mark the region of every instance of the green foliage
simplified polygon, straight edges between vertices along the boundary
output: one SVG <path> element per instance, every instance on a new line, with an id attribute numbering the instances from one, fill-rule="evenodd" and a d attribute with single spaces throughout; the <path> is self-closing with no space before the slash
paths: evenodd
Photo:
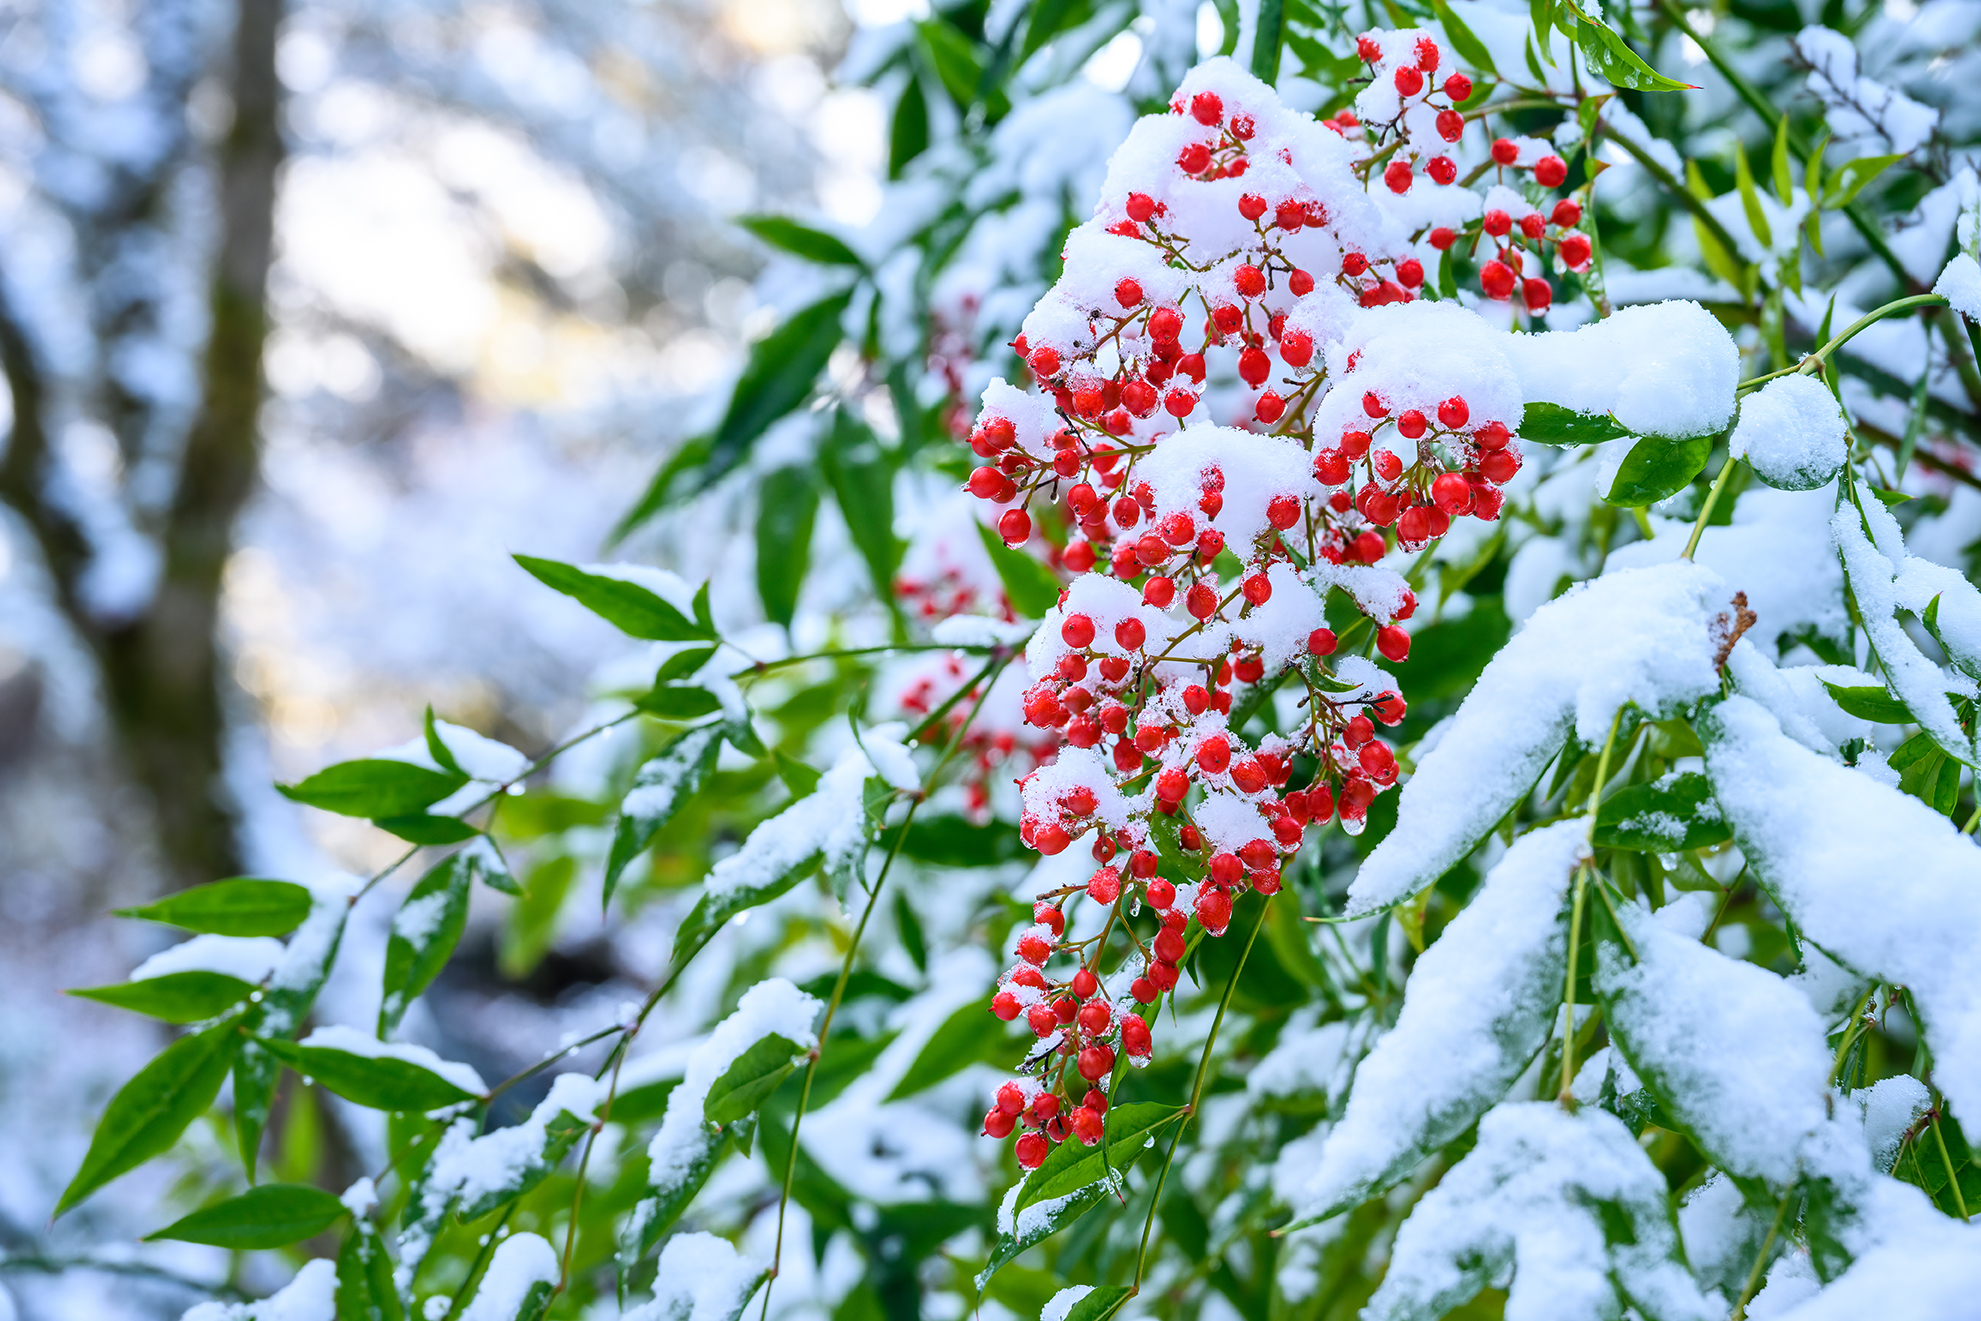
<path id="1" fill-rule="evenodd" d="M 298 927 L 311 909 L 311 896 L 307 888 L 291 882 L 256 878 L 239 878 L 198 885 L 146 906 L 116 910 L 117 915 L 166 923 L 197 932 L 243 937 L 284 935 Z"/>
<path id="2" fill-rule="evenodd" d="M 145 1237 L 149 1240 L 166 1239 L 205 1244 L 239 1250 L 277 1248 L 313 1237 L 329 1228 L 348 1213 L 338 1198 L 312 1187 L 286 1184 L 263 1184 L 239 1196 L 199 1210 Z"/>

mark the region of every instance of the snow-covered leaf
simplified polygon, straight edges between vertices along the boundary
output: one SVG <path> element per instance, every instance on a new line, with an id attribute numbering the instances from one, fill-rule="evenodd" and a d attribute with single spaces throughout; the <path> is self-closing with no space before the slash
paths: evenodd
<path id="1" fill-rule="evenodd" d="M 1025 1179 L 1015 1209 L 1021 1213 L 1039 1203 L 1068 1196 L 1130 1164 L 1151 1142 L 1154 1135 L 1182 1113 L 1182 1107 L 1152 1102 L 1140 1102 L 1111 1107 L 1105 1118 L 1106 1143 L 1088 1147 L 1073 1138 L 1060 1143 L 1040 1166 Z"/>
<path id="2" fill-rule="evenodd" d="M 1415 1207 L 1396 1235 L 1388 1272 L 1362 1315 L 1368 1321 L 1431 1321 L 1468 1302 L 1488 1286 L 1507 1287 L 1507 1316 L 1572 1321 L 1608 1321 L 1629 1305 L 1652 1321 L 1719 1321 L 1726 1308 L 1709 1303 L 1687 1270 L 1667 1201 L 1665 1179 L 1617 1118 L 1593 1106 L 1572 1113 L 1548 1101 L 1502 1105 L 1480 1120 L 1477 1143 Z"/>
<path id="3" fill-rule="evenodd" d="M 1649 713 L 1665 713 L 1720 689 L 1708 623 L 1730 592 L 1716 574 L 1688 561 L 1608 573 L 1541 607 L 1488 665 L 1432 750 L 1423 755 L 1399 795 L 1396 826 L 1363 863 L 1349 891 L 1350 915 L 1365 914 L 1405 898 L 1433 882 L 1474 847 L 1526 794 L 1573 730 L 1584 747 L 1601 747 L 1617 711 L 1628 702 Z"/>
<path id="4" fill-rule="evenodd" d="M 216 971 L 189 970 L 100 987 L 73 989 L 69 993 L 171 1022 L 182 1024 L 208 1020 L 242 1002 L 255 990 L 255 985 Z"/>
<path id="5" fill-rule="evenodd" d="M 420 816 L 427 807 L 451 795 L 468 782 L 468 776 L 389 758 L 358 759 L 329 766 L 295 784 L 276 786 L 285 796 L 297 802 L 347 816 L 390 819 Z"/>
<path id="6" fill-rule="evenodd" d="M 667 642 L 713 641 L 713 633 L 683 613 L 678 604 L 665 598 L 639 575 L 615 576 L 556 561 L 515 554 L 514 560 L 541 583 L 573 598 L 631 637 Z"/>
<path id="7" fill-rule="evenodd" d="M 1563 993 L 1567 941 L 1563 897 L 1585 850 L 1585 822 L 1572 818 L 1521 837 L 1494 868 L 1478 893 L 1416 962 L 1395 1027 L 1379 1039 L 1357 1070 L 1342 1117 L 1328 1133 L 1314 1171 L 1295 1208 L 1301 1223 L 1313 1223 L 1359 1202 L 1404 1178 L 1417 1164 L 1501 1100 L 1546 1041 Z"/>
<path id="8" fill-rule="evenodd" d="M 414 999 L 423 992 L 445 966 L 466 926 L 472 878 L 466 851 L 458 851 L 431 869 L 417 882 L 393 918 L 386 948 L 377 1032 L 381 1038 L 391 1034 Z"/>
<path id="9" fill-rule="evenodd" d="M 604 875 L 603 886 L 604 903 L 608 904 L 627 866 L 645 850 L 681 805 L 699 790 L 714 768 L 725 729 L 719 724 L 700 727 L 682 734 L 637 770 L 633 786 L 621 804 Z"/>
<path id="10" fill-rule="evenodd" d="M 655 1297 L 646 1305 L 626 1312 L 626 1321 L 737 1321 L 769 1272 L 742 1256 L 731 1244 L 709 1233 L 676 1234 L 663 1249 L 655 1282 Z"/>
<path id="11" fill-rule="evenodd" d="M 467 1065 L 446 1062 L 426 1048 L 374 1041 L 349 1028 L 319 1029 L 302 1043 L 269 1039 L 262 1044 L 291 1068 L 356 1104 L 384 1111 L 425 1112 L 477 1098 L 486 1087 Z"/>
<path id="12" fill-rule="evenodd" d="M 704 1119 L 713 1124 L 728 1124 L 752 1114 L 795 1068 L 807 1049 L 780 1035 L 774 1034 L 759 1039 L 733 1061 L 725 1072 L 710 1085 L 704 1100 Z"/>
<path id="13" fill-rule="evenodd" d="M 557 1252 L 545 1238 L 525 1231 L 501 1240 L 467 1307 L 460 1314 L 461 1321 L 534 1321 L 543 1315 L 554 1297 L 561 1270 Z"/>
<path id="14" fill-rule="evenodd" d="M 1629 432 L 1608 413 L 1582 413 L 1558 404 L 1536 401 L 1525 405 L 1518 430 L 1521 440 L 1539 443 L 1568 446 L 1600 444 L 1627 436 Z"/>
<path id="15" fill-rule="evenodd" d="M 1720 843 L 1731 837 L 1704 774 L 1697 772 L 1675 772 L 1653 782 L 1628 785 L 1603 801 L 1598 812 L 1594 843 L 1600 847 L 1667 853 L 1689 851 Z"/>

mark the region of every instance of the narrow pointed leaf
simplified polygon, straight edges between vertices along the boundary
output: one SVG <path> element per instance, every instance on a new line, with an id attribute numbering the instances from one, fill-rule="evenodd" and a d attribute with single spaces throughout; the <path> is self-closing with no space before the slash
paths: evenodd
<path id="1" fill-rule="evenodd" d="M 622 803 L 607 862 L 603 884 L 603 903 L 608 904 L 627 866 L 645 850 L 678 809 L 700 789 L 714 769 L 724 732 L 722 725 L 709 725 L 685 732 L 639 769 L 633 786 Z"/>
<path id="2" fill-rule="evenodd" d="M 83 1163 L 56 1206 L 57 1216 L 104 1184 L 170 1148 L 191 1122 L 212 1104 L 242 1038 L 239 1022 L 231 1019 L 199 1033 L 178 1039 L 130 1079 L 113 1097 L 97 1127 Z"/>
<path id="3" fill-rule="evenodd" d="M 377 1032 L 383 1038 L 395 1029 L 413 1000 L 429 986 L 451 956 L 466 925 L 473 874 L 464 850 L 453 854 L 426 873 L 414 887 L 393 918 L 386 948 Z"/>
<path id="4" fill-rule="evenodd" d="M 196 886 L 146 906 L 116 910 L 117 915 L 170 924 L 195 932 L 247 937 L 284 935 L 296 928 L 309 914 L 312 899 L 308 888 L 292 882 L 258 878 L 235 878 Z"/>
<path id="5" fill-rule="evenodd" d="M 339 1198 L 314 1187 L 291 1184 L 260 1185 L 239 1196 L 201 1209 L 146 1237 L 146 1241 L 165 1239 L 212 1245 L 234 1250 L 273 1249 L 314 1237 L 348 1213 Z"/>
<path id="6" fill-rule="evenodd" d="M 476 1094 L 419 1064 L 400 1058 L 354 1054 L 334 1047 L 306 1045 L 278 1040 L 265 1042 L 268 1049 L 295 1070 L 337 1094 L 364 1107 L 387 1111 L 423 1112 L 474 1099 Z"/>
<path id="7" fill-rule="evenodd" d="M 684 615 L 679 608 L 640 583 L 622 578 L 590 572 L 578 566 L 519 554 L 513 557 L 519 565 L 545 585 L 572 598 L 630 636 L 654 641 L 681 642 L 713 640 L 713 632 Z"/>
<path id="8" fill-rule="evenodd" d="M 782 1036 L 773 1034 L 760 1039 L 738 1056 L 726 1071 L 711 1084 L 704 1100 L 704 1118 L 711 1123 L 729 1124 L 754 1112 L 795 1068 L 805 1054 L 804 1048 Z"/>
<path id="9" fill-rule="evenodd" d="M 342 815 L 372 818 L 411 817 L 421 815 L 428 806 L 448 796 L 468 782 L 466 776 L 390 759 L 362 759 L 332 765 L 296 784 L 276 786 L 288 799 Z"/>

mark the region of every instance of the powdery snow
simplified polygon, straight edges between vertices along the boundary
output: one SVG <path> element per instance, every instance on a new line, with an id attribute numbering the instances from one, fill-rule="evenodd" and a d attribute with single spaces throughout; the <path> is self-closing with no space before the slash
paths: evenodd
<path id="1" fill-rule="evenodd" d="M 290 1283 L 274 1294 L 251 1303 L 202 1302 L 185 1312 L 182 1321 L 337 1321 L 335 1295 L 337 1281 L 335 1262 L 320 1257 L 305 1264 Z"/>
<path id="2" fill-rule="evenodd" d="M 466 1063 L 445 1060 L 430 1049 L 408 1043 L 380 1041 L 351 1026 L 335 1025 L 317 1028 L 299 1043 L 302 1047 L 320 1047 L 366 1058 L 400 1060 L 431 1072 L 464 1091 L 476 1095 L 486 1093 L 487 1086 L 474 1068 Z"/>
<path id="3" fill-rule="evenodd" d="M 679 1233 L 670 1238 L 660 1253 L 653 1301 L 625 1313 L 625 1321 L 733 1321 L 745 1308 L 766 1272 L 743 1256 L 728 1242 L 706 1232 Z"/>
<path id="4" fill-rule="evenodd" d="M 1737 424 L 1729 437 L 1729 453 L 1748 462 L 1764 482 L 1781 490 L 1807 491 L 1824 485 L 1834 478 L 1848 457 L 1848 432 L 1839 402 L 1825 385 L 1813 376 L 1796 373 L 1774 379 L 1742 401 Z"/>
<path id="5" fill-rule="evenodd" d="M 1972 322 L 1981 322 L 1981 264 L 1972 256 L 1962 251 L 1950 260 L 1934 285 L 1932 292 L 1946 298 L 1951 306 Z"/>
<path id="6" fill-rule="evenodd" d="M 1078 1303 L 1093 1291 L 1093 1286 L 1083 1286 L 1065 1288 L 1058 1291 L 1043 1305 L 1040 1315 L 1040 1321 L 1064 1321 Z"/>
<path id="7" fill-rule="evenodd" d="M 203 971 L 219 973 L 250 983 L 259 983 L 269 976 L 282 960 L 286 951 L 282 942 L 272 937 L 235 937 L 202 933 L 162 951 L 147 959 L 131 972 L 129 980 L 134 982 L 186 971 Z"/>
<path id="8" fill-rule="evenodd" d="M 1894 1239 L 1861 1255 L 1841 1277 L 1799 1306 L 1776 1314 L 1777 1321 L 1939 1321 L 1974 1316 L 1976 1299 L 1981 1297 L 1981 1231 L 1936 1214 L 1903 1239 Z"/>
<path id="9" fill-rule="evenodd" d="M 1867 153 L 1879 150 L 1908 154 L 1928 141 L 1939 122 L 1940 112 L 1859 73 L 1859 53 L 1847 36 L 1824 27 L 1812 25 L 1804 28 L 1792 41 L 1796 53 L 1809 67 L 1807 90 L 1823 104 L 1827 122 L 1840 143 L 1858 142 Z"/>
<path id="10" fill-rule="evenodd" d="M 559 1261 L 556 1251 L 546 1239 L 534 1233 L 513 1233 L 498 1245 L 468 1307 L 461 1314 L 461 1321 L 512 1321 L 521 1315 L 533 1289 L 541 1285 L 554 1285 L 559 1277 Z"/>
<path id="11" fill-rule="evenodd" d="M 1550 401 L 1584 413 L 1609 413 L 1634 434 L 1674 437 L 1705 435 L 1723 429 L 1732 419 L 1740 370 L 1737 346 L 1723 326 L 1695 302 L 1672 301 L 1618 309 L 1613 315 L 1572 332 L 1508 335 L 1502 344 L 1516 373 L 1526 402 Z"/>
<path id="12" fill-rule="evenodd" d="M 1576 587 L 1539 609 L 1487 666 L 1439 741 L 1400 790 L 1397 826 L 1365 860 L 1349 891 L 1349 912 L 1362 914 L 1398 901 L 1431 883 L 1460 859 L 1524 796 L 1572 729 L 1584 745 L 1601 747 L 1616 712 L 1629 701 L 1647 712 L 1665 712 L 1719 690 L 1709 623 L 1731 594 L 1717 574 L 1695 563 L 1678 562 L 1611 574 Z"/>
<path id="13" fill-rule="evenodd" d="M 1594 1106 L 1570 1113 L 1550 1101 L 1500 1105 L 1480 1121 L 1477 1144 L 1417 1205 L 1397 1233 L 1387 1274 L 1363 1314 L 1369 1320 L 1439 1316 L 1510 1276 L 1504 1314 L 1508 1321 L 1595 1321 L 1617 1316 L 1625 1300 L 1658 1321 L 1719 1321 L 1726 1309 L 1709 1302 L 1680 1261 L 1677 1239 L 1667 1208 L 1665 1180 L 1620 1121 Z M 1606 1242 L 1605 1214 L 1625 1218 L 1632 1242 Z"/>
<path id="14" fill-rule="evenodd" d="M 1707 721 L 1706 766 L 1717 796 L 1747 861 L 1805 937 L 1858 973 L 1905 985 L 1919 1008 L 1935 1062 L 1935 1079 L 1964 1117 L 1981 1116 L 1981 991 L 1970 974 L 1974 951 L 1981 946 L 1981 851 L 1948 820 L 1919 800 L 1827 759 L 1785 736 L 1772 714 L 1744 696 L 1722 702 Z"/>
<path id="15" fill-rule="evenodd" d="M 1759 966 L 1730 958 L 1665 925 L 1634 904 L 1620 904 L 1616 916 L 1637 955 L 1634 964 L 1617 946 L 1598 946 L 1596 984 L 1613 1037 L 1639 1077 L 1645 1077 L 1719 1168 L 1785 1189 L 1796 1175 L 1799 1141 L 1824 1122 L 1830 1055 L 1825 1043 L 1825 1024 L 1793 984 Z"/>
<path id="16" fill-rule="evenodd" d="M 1516 842 L 1491 872 L 1480 890 L 1414 965 L 1395 1028 L 1379 1039 L 1356 1072 L 1345 1112 L 1330 1133 L 1298 1211 L 1304 1216 L 1324 1214 L 1353 1203 L 1407 1175 L 1419 1159 L 1463 1130 L 1504 1096 L 1546 1039 L 1562 992 L 1566 943 L 1559 909 L 1574 868 L 1585 854 L 1586 821 L 1570 819 L 1528 834 Z"/>
<path id="17" fill-rule="evenodd" d="M 898 788 L 913 788 L 916 782 L 911 756 L 884 728 L 863 731 L 864 751 L 856 745 L 843 752 L 812 792 L 753 829 L 740 849 L 711 867 L 704 889 L 717 895 L 766 886 L 816 853 L 830 872 L 850 864 L 868 839 L 863 800 L 865 781 L 877 772 Z"/>
<path id="18" fill-rule="evenodd" d="M 519 1186 L 527 1175 L 543 1167 L 548 1125 L 562 1113 L 588 1124 L 605 1092 L 604 1085 L 581 1073 L 565 1073 L 556 1077 L 547 1096 L 523 1122 L 476 1137 L 473 1120 L 458 1122 L 444 1133 L 436 1149 L 421 1196 L 424 1203 L 441 1209 L 457 1198 L 463 1206 L 471 1206 L 493 1193 Z"/>

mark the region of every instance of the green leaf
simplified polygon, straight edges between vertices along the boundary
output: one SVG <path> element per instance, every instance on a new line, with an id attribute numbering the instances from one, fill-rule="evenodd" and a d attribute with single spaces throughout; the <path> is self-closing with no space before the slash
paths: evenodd
<path id="1" fill-rule="evenodd" d="M 1016 828 L 1007 822 L 994 820 L 979 825 L 958 814 L 916 818 L 907 826 L 901 852 L 910 859 L 943 867 L 961 868 L 999 865 L 1023 858 L 1027 852 Z"/>
<path id="2" fill-rule="evenodd" d="M 117 915 L 175 925 L 195 932 L 246 937 L 283 935 L 295 929 L 309 914 L 312 900 L 308 888 L 291 882 L 257 878 L 239 878 L 198 885 L 146 906 L 116 910 Z"/>
<path id="3" fill-rule="evenodd" d="M 992 1014 L 980 1000 L 973 1000 L 956 1009 L 928 1040 L 887 1099 L 891 1103 L 945 1081 L 973 1063 L 996 1061 L 1006 1052 L 1007 1026 Z"/>
<path id="4" fill-rule="evenodd" d="M 976 103 L 983 70 L 969 39 L 951 23 L 940 17 L 932 17 L 916 25 L 921 47 L 945 90 L 959 110 L 967 110 Z"/>
<path id="5" fill-rule="evenodd" d="M 1021 550 L 1007 547 L 995 530 L 979 523 L 977 530 L 999 576 L 1011 605 L 1022 618 L 1040 619 L 1057 604 L 1063 586 L 1050 569 Z"/>
<path id="6" fill-rule="evenodd" d="M 853 296 L 850 289 L 801 309 L 763 340 L 752 346 L 724 417 L 713 436 L 706 461 L 701 465 L 693 490 L 704 490 L 725 476 L 743 461 L 754 443 L 768 427 L 803 403 L 843 336 L 841 319 Z"/>
<path id="7" fill-rule="evenodd" d="M 398 1026 L 408 1007 L 436 978 L 451 956 L 466 925 L 473 876 L 464 850 L 453 854 L 427 872 L 411 890 L 392 921 L 385 953 L 381 1004 L 376 1031 L 382 1040 Z"/>
<path id="8" fill-rule="evenodd" d="M 603 902 L 607 906 L 627 866 L 645 850 L 682 804 L 698 792 L 714 769 L 724 732 L 722 725 L 709 725 L 686 731 L 638 769 L 633 786 L 622 803 L 607 862 L 603 884 Z"/>
<path id="9" fill-rule="evenodd" d="M 384 1111 L 424 1112 L 475 1099 L 475 1095 L 422 1065 L 398 1057 L 360 1055 L 334 1047 L 305 1045 L 285 1040 L 271 1040 L 264 1043 L 269 1050 L 297 1072 L 315 1080 L 330 1091 L 361 1106 Z"/>
<path id="10" fill-rule="evenodd" d="M 1783 114 L 1778 117 L 1776 134 L 1771 157 L 1771 167 L 1772 179 L 1778 200 L 1785 209 L 1793 205 L 1793 185 L 1790 169 L 1789 115 Z"/>
<path id="11" fill-rule="evenodd" d="M 202 1209 L 144 1237 L 146 1242 L 163 1239 L 219 1246 L 232 1250 L 272 1249 L 299 1242 L 322 1232 L 348 1213 L 339 1198 L 319 1189 L 298 1184 L 271 1184 L 258 1186 L 241 1195 Z"/>
<path id="12" fill-rule="evenodd" d="M 1126 1285 L 1103 1285 L 1095 1287 L 1075 1304 L 1066 1315 L 1065 1321 L 1105 1321 L 1116 1314 L 1137 1293 L 1133 1287 Z"/>
<path id="13" fill-rule="evenodd" d="M 737 218 L 736 223 L 769 245 L 817 264 L 856 267 L 865 267 L 862 259 L 842 239 L 782 216 L 770 215 L 748 215 Z"/>
<path id="14" fill-rule="evenodd" d="M 548 587 L 572 597 L 631 637 L 668 642 L 713 641 L 713 631 L 687 618 L 677 607 L 636 582 L 601 574 L 595 574 L 569 564 L 515 554 L 516 562 Z"/>
<path id="15" fill-rule="evenodd" d="M 1538 401 L 1525 405 L 1518 430 L 1520 439 L 1555 445 L 1593 445 L 1631 435 L 1611 414 L 1585 414 L 1558 404 Z"/>
<path id="16" fill-rule="evenodd" d="M 1030 16 L 1018 60 L 1020 65 L 1056 35 L 1086 18 L 1090 12 L 1090 6 L 1080 0 L 1036 0 L 1030 7 Z"/>
<path id="17" fill-rule="evenodd" d="M 535 1188 L 545 1180 L 592 1125 L 590 1117 L 561 1108 L 545 1122 L 542 1143 L 531 1149 L 507 1149 L 501 1176 L 478 1186 L 477 1196 L 459 1201 L 454 1212 L 462 1223 L 468 1223 L 487 1215 Z"/>
<path id="18" fill-rule="evenodd" d="M 821 494 L 816 472 L 811 465 L 794 465 L 774 470 L 758 482 L 759 508 L 755 531 L 757 587 L 767 618 L 789 628 L 808 565 L 814 522 Z"/>
<path id="19" fill-rule="evenodd" d="M 894 581 L 901 547 L 894 534 L 893 466 L 870 430 L 844 408 L 838 410 L 822 451 L 825 474 L 850 535 L 867 566 L 878 598 L 886 602 L 894 600 Z"/>
<path id="20" fill-rule="evenodd" d="M 1255 24 L 1251 68 L 1253 75 L 1269 85 L 1277 81 L 1284 38 L 1285 21 L 1284 0 L 1259 0 Z"/>
<path id="21" fill-rule="evenodd" d="M 212 1104 L 243 1037 L 238 1019 L 230 1019 L 202 1032 L 180 1038 L 133 1076 L 113 1097 L 95 1131 L 81 1167 L 60 1198 L 54 1213 L 58 1216 L 103 1185 L 169 1149 L 191 1123 Z"/>
<path id="22" fill-rule="evenodd" d="M 815 791 L 823 773 L 807 764 L 776 749 L 772 749 L 772 756 L 779 778 L 785 785 L 794 800 L 805 797 Z"/>
<path id="23" fill-rule="evenodd" d="M 1550 67 L 1554 67 L 1555 62 L 1552 53 L 1551 34 L 1556 25 L 1555 0 L 1529 0 L 1531 30 L 1528 34 L 1532 48 L 1529 53 L 1529 62 L 1542 85 L 1546 85 L 1546 78 L 1535 63 L 1536 55 Z"/>
<path id="24" fill-rule="evenodd" d="M 806 1049 L 782 1035 L 772 1034 L 761 1038 L 735 1058 L 725 1072 L 710 1085 L 703 1104 L 704 1118 L 711 1123 L 728 1124 L 755 1112 L 805 1055 Z"/>
<path id="25" fill-rule="evenodd" d="M 375 1229 L 368 1222 L 358 1221 L 345 1241 L 337 1259 L 336 1275 L 335 1314 L 341 1321 L 403 1321 L 404 1317 L 392 1276 L 393 1262 Z"/>
<path id="26" fill-rule="evenodd" d="M 1452 250 L 1447 248 L 1439 258 L 1437 274 L 1437 290 L 1439 298 L 1447 300 L 1456 300 L 1457 293 Z"/>
<path id="27" fill-rule="evenodd" d="M 1109 1169 L 1101 1146 L 1087 1147 L 1077 1141 L 1061 1142 L 1030 1177 L 1014 1208 L 1021 1213 L 1031 1205 L 1075 1193 L 1107 1175 Z M 1108 1112 L 1105 1123 L 1107 1152 L 1117 1164 L 1132 1159 L 1152 1139 L 1152 1134 L 1184 1113 L 1184 1107 L 1150 1102 L 1139 1102 L 1116 1106 Z"/>
<path id="28" fill-rule="evenodd" d="M 1452 9 L 1447 0 L 1432 0 L 1432 11 L 1456 54 L 1470 67 L 1495 76 L 1498 72 L 1485 45 Z"/>
<path id="29" fill-rule="evenodd" d="M 1648 852 L 1676 853 L 1711 846 L 1731 838 L 1731 831 L 1723 819 L 1706 776 L 1696 771 L 1667 776 L 1656 782 L 1629 785 L 1601 803 L 1593 839 L 1596 846 Z"/>
<path id="30" fill-rule="evenodd" d="M 1755 237 L 1764 250 L 1773 247 L 1772 233 L 1743 147 L 1737 141 L 1734 149 L 1736 185 L 1741 197 L 1744 212 Z"/>
<path id="31" fill-rule="evenodd" d="M 721 709 L 720 700 L 706 689 L 688 685 L 662 685 L 655 688 L 636 699 L 634 704 L 641 712 L 659 719 L 674 721 L 688 721 L 698 719 Z"/>
<path id="32" fill-rule="evenodd" d="M 1902 154 L 1861 157 L 1846 163 L 1833 174 L 1823 186 L 1821 203 L 1822 209 L 1837 210 L 1848 206 L 1862 189 L 1887 168 L 1906 157 Z"/>
<path id="33" fill-rule="evenodd" d="M 700 1191 L 725 1152 L 726 1136 L 704 1124 L 694 1129 L 692 1143 L 684 1143 L 686 1150 L 677 1148 L 669 1168 L 655 1172 L 659 1180 L 652 1188 L 651 1194 L 639 1201 L 621 1229 L 615 1258 L 622 1280 L 654 1247 Z"/>
<path id="34" fill-rule="evenodd" d="M 467 783 L 468 777 L 391 759 L 361 759 L 332 765 L 296 784 L 276 787 L 291 800 L 339 814 L 372 819 L 418 816 L 433 803 L 447 797 Z"/>
<path id="35" fill-rule="evenodd" d="M 890 127 L 889 142 L 888 179 L 898 180 L 906 166 L 927 148 L 929 141 L 929 127 L 927 103 L 920 77 L 912 73 L 897 102 Z"/>
<path id="36" fill-rule="evenodd" d="M 1646 64 L 1618 34 L 1600 22 L 1578 14 L 1574 35 L 1577 45 L 1593 70 L 1615 86 L 1641 91 L 1699 90 L 1695 86 L 1662 75 Z"/>
<path id="37" fill-rule="evenodd" d="M 412 815 L 376 819 L 373 824 L 407 842 L 425 846 L 443 846 L 462 842 L 476 836 L 479 832 L 472 826 L 456 817 L 416 814 Z"/>
<path id="38" fill-rule="evenodd" d="M 251 1037 L 242 1041 L 232 1067 L 232 1107 L 237 1149 L 249 1182 L 254 1182 L 262 1138 L 272 1106 L 275 1085 L 280 1073 L 280 1064 L 259 1041 Z"/>
<path id="39" fill-rule="evenodd" d="M 715 655 L 716 647 L 693 647 L 675 654 L 662 663 L 655 675 L 654 687 L 685 679 L 698 672 Z"/>
<path id="40" fill-rule="evenodd" d="M 262 1036 L 285 1036 L 293 1032 L 307 1015 L 336 958 L 351 906 L 348 896 L 329 891 L 316 897 L 310 916 L 288 944 L 284 964 L 277 969 L 264 994 L 257 1033 Z"/>
<path id="41" fill-rule="evenodd" d="M 71 994 L 178 1024 L 198 1022 L 213 1018 L 245 1000 L 256 989 L 251 983 L 215 971 L 189 970 L 120 984 L 69 990 Z"/>
<path id="42" fill-rule="evenodd" d="M 1648 437 L 1637 442 L 1628 452 L 1613 481 L 1610 492 L 1603 497 L 1608 503 L 1621 507 L 1649 506 L 1669 497 L 1685 487 L 1704 469 L 1711 450 L 1711 439 L 1704 436 L 1676 442 L 1659 437 Z"/>
<path id="43" fill-rule="evenodd" d="M 1912 722 L 1912 714 L 1904 703 L 1879 686 L 1841 686 L 1824 681 L 1824 686 L 1832 698 L 1844 712 L 1852 716 L 1879 724 L 1903 724 Z"/>

